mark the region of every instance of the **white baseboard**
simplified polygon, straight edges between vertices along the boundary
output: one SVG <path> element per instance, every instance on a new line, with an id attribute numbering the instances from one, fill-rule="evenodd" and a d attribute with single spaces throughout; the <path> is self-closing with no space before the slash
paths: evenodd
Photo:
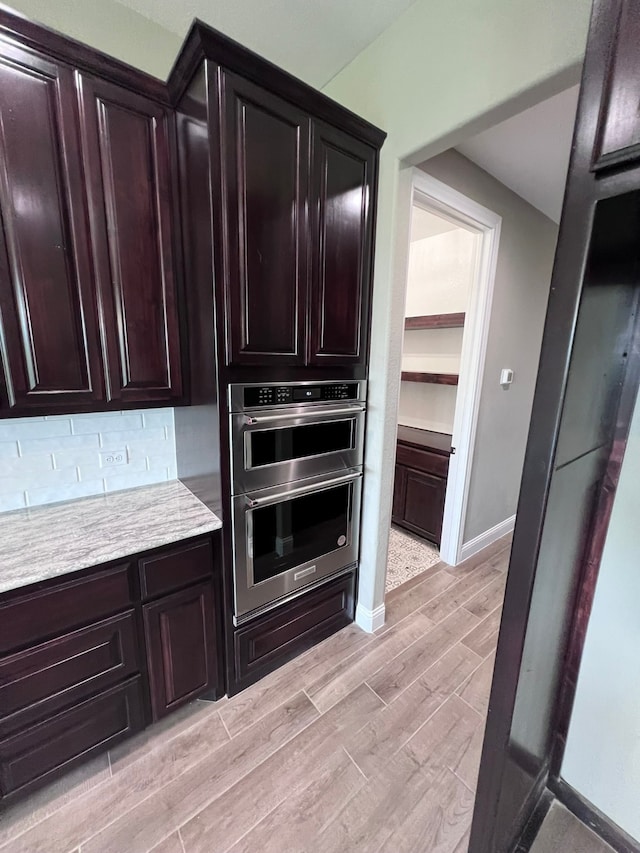
<path id="1" fill-rule="evenodd" d="M 476 554 L 500 538 L 511 532 L 514 528 L 516 516 L 513 515 L 489 529 L 467 542 L 463 544 L 461 551 L 461 562 Z"/>
<path id="2" fill-rule="evenodd" d="M 372 611 L 364 607 L 362 604 L 358 603 L 356 610 L 355 619 L 356 624 L 368 633 L 372 633 L 384 626 L 385 618 L 385 604 L 383 603 Z"/>

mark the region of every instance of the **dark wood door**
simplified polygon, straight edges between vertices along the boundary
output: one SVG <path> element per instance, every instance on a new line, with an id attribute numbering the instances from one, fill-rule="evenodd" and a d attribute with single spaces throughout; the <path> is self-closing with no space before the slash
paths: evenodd
<path id="1" fill-rule="evenodd" d="M 305 319 L 308 284 L 307 246 L 308 238 L 307 220 L 310 122 L 307 115 L 290 104 L 233 74 L 224 74 L 224 134 L 226 157 L 223 170 L 226 202 L 226 255 L 227 361 L 234 365 L 299 365 L 305 362 Z"/>
<path id="2" fill-rule="evenodd" d="M 1 355 L 3 363 L 0 409 L 6 414 L 44 410 L 51 412 L 85 406 L 104 400 L 104 387 L 100 356 L 97 313 L 93 292 L 80 161 L 73 70 L 30 51 L 4 43 L 0 48 L 0 271 Z"/>
<path id="3" fill-rule="evenodd" d="M 372 264 L 374 174 L 377 156 L 375 150 L 333 127 L 316 122 L 313 133 L 312 212 L 312 289 L 310 319 L 310 363 L 318 366 L 353 365 L 365 362 L 367 353 Z"/>
<path id="4" fill-rule="evenodd" d="M 95 270 L 103 319 L 108 369 L 108 399 L 125 403 L 176 400 L 182 396 L 181 356 L 174 252 L 173 205 L 170 171 L 170 112 L 161 105 L 143 96 L 96 78 L 82 76 L 79 81 L 79 94 L 82 110 L 82 130 L 84 165 L 87 178 Z"/>
<path id="5" fill-rule="evenodd" d="M 193 698 L 216 687 L 218 683 L 218 668 L 215 644 L 216 631 L 213 587 L 210 582 L 191 587 L 144 606 L 143 610 L 153 719 L 157 720 Z"/>

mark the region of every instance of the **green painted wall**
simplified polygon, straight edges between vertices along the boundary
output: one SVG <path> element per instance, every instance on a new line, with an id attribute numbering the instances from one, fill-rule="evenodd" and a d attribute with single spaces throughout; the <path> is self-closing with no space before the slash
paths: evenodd
<path id="1" fill-rule="evenodd" d="M 383 604 L 385 567 L 393 485 L 394 457 L 407 253 L 407 211 L 410 195 L 406 165 L 415 165 L 502 120 L 577 82 L 586 40 L 591 0 L 418 0 L 324 88 L 325 93 L 382 127 L 389 133 L 381 157 L 373 315 L 369 419 L 367 433 L 366 470 L 359 597 L 359 622 L 365 627 L 368 616 Z"/>
<path id="2" fill-rule="evenodd" d="M 114 0 L 12 0 L 6 7 L 91 46 L 162 79 L 166 78 L 181 45 L 182 38 Z"/>

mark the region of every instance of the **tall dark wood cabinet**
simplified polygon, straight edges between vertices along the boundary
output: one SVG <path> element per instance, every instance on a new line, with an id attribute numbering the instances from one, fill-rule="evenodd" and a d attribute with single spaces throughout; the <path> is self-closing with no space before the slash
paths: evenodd
<path id="1" fill-rule="evenodd" d="M 135 403 L 157 400 L 168 402 L 182 395 L 181 360 L 178 318 L 170 150 L 172 115 L 169 108 L 142 95 L 89 75 L 79 75 L 79 88 L 83 153 L 88 195 L 95 277 L 103 324 L 108 400 Z"/>
<path id="2" fill-rule="evenodd" d="M 198 406 L 176 411 L 177 472 L 201 498 L 226 519 L 232 519 L 228 393 L 230 383 L 366 379 L 367 371 L 372 279 L 374 218 L 379 150 L 385 134 L 314 90 L 198 21 L 194 23 L 167 83 L 176 110 L 182 222 L 190 330 L 191 393 Z M 338 592 L 329 599 L 330 583 L 307 589 L 299 597 L 240 624 L 234 624 L 232 523 L 224 524 L 223 539 L 227 692 L 232 695 L 354 618 L 355 568 L 340 579 Z M 220 457 L 210 455 L 212 435 L 220 436 Z M 216 372 L 206 372 L 214 360 Z"/>
<path id="3" fill-rule="evenodd" d="M 640 7 L 632 0 L 595 0 L 583 74 L 578 113 L 524 469 L 471 836 L 470 853 L 523 853 L 528 850 L 551 799 L 556 796 L 617 850 L 637 851 L 638 845 L 562 779 L 562 761 L 598 573 L 640 380 L 640 179 L 637 102 L 640 91 Z"/>
<path id="4" fill-rule="evenodd" d="M 100 405 L 106 399 L 101 359 L 96 295 L 91 270 L 90 245 L 78 132 L 78 118 L 73 69 L 56 60 L 12 44 L 0 43 L 0 288 L 2 383 L 0 387 L 0 413 L 33 413 L 67 407 Z"/>
<path id="5" fill-rule="evenodd" d="M 223 121 L 222 132 L 225 142 L 225 157 L 222 170 L 226 207 L 227 232 L 226 261 L 227 267 L 225 296 L 229 342 L 228 363 L 235 365 L 303 365 L 305 360 L 305 320 L 308 273 L 307 262 L 307 220 L 309 200 L 309 178 L 308 174 L 310 119 L 304 111 L 233 73 L 222 72 Z"/>
<path id="6" fill-rule="evenodd" d="M 372 266 L 374 196 L 377 154 L 374 148 L 323 122 L 315 122 L 313 128 L 311 186 L 311 262 L 310 341 L 309 364 L 325 367 L 365 364 L 367 356 Z"/>
<path id="7" fill-rule="evenodd" d="M 178 277 L 179 238 L 174 213 L 176 195 L 172 173 L 173 116 L 163 84 L 34 25 L 0 11 L 0 325 L 0 417 L 96 410 L 183 400 Z"/>

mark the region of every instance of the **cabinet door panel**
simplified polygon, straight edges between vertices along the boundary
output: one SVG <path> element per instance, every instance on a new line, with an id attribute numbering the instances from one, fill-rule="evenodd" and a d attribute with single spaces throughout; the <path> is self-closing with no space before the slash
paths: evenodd
<path id="1" fill-rule="evenodd" d="M 331 127 L 319 124 L 314 127 L 313 150 L 313 209 L 314 215 L 312 243 L 314 247 L 311 314 L 311 364 L 326 365 L 364 363 L 367 349 L 372 262 L 373 194 L 376 151 Z"/>
<path id="2" fill-rule="evenodd" d="M 446 486 L 446 480 L 441 478 L 407 468 L 406 479 L 405 505 L 403 520 L 407 527 L 439 544 L 441 536 Z"/>
<path id="3" fill-rule="evenodd" d="M 89 190 L 93 245 L 99 291 L 104 317 L 108 357 L 108 391 L 110 399 L 126 402 L 169 400 L 180 397 L 182 389 L 178 314 L 172 231 L 172 199 L 169 156 L 169 114 L 161 105 L 101 80 L 85 77 L 80 80 L 83 115 L 83 147 Z"/>
<path id="4" fill-rule="evenodd" d="M 307 287 L 307 229 L 309 118 L 289 104 L 232 74 L 225 74 L 225 104 L 227 253 L 228 276 L 227 285 L 229 351 L 227 360 L 233 364 L 300 364 L 304 362 L 304 317 Z"/>
<path id="5" fill-rule="evenodd" d="M 195 586 L 143 607 L 153 718 L 157 720 L 196 696 L 217 686 L 217 658 L 215 652 L 216 620 L 212 583 Z"/>
<path id="6" fill-rule="evenodd" d="M 638 72 L 638 47 L 640 36 L 640 17 L 637 13 L 637 4 L 631 0 L 616 0 L 611 3 L 611 20 L 618 18 L 613 36 L 614 44 L 610 50 L 603 104 L 600 115 L 594 162 L 594 168 L 598 169 L 615 166 L 640 159 L 640 118 L 638 110 L 640 99 L 640 76 Z"/>
<path id="7" fill-rule="evenodd" d="M 3 44 L 0 59 L 0 305 L 2 317 L 2 352 L 7 403 L 10 409 L 57 409 L 90 403 L 104 398 L 95 301 L 93 297 L 86 222 L 79 161 L 79 145 L 72 70 L 32 53 Z"/>

